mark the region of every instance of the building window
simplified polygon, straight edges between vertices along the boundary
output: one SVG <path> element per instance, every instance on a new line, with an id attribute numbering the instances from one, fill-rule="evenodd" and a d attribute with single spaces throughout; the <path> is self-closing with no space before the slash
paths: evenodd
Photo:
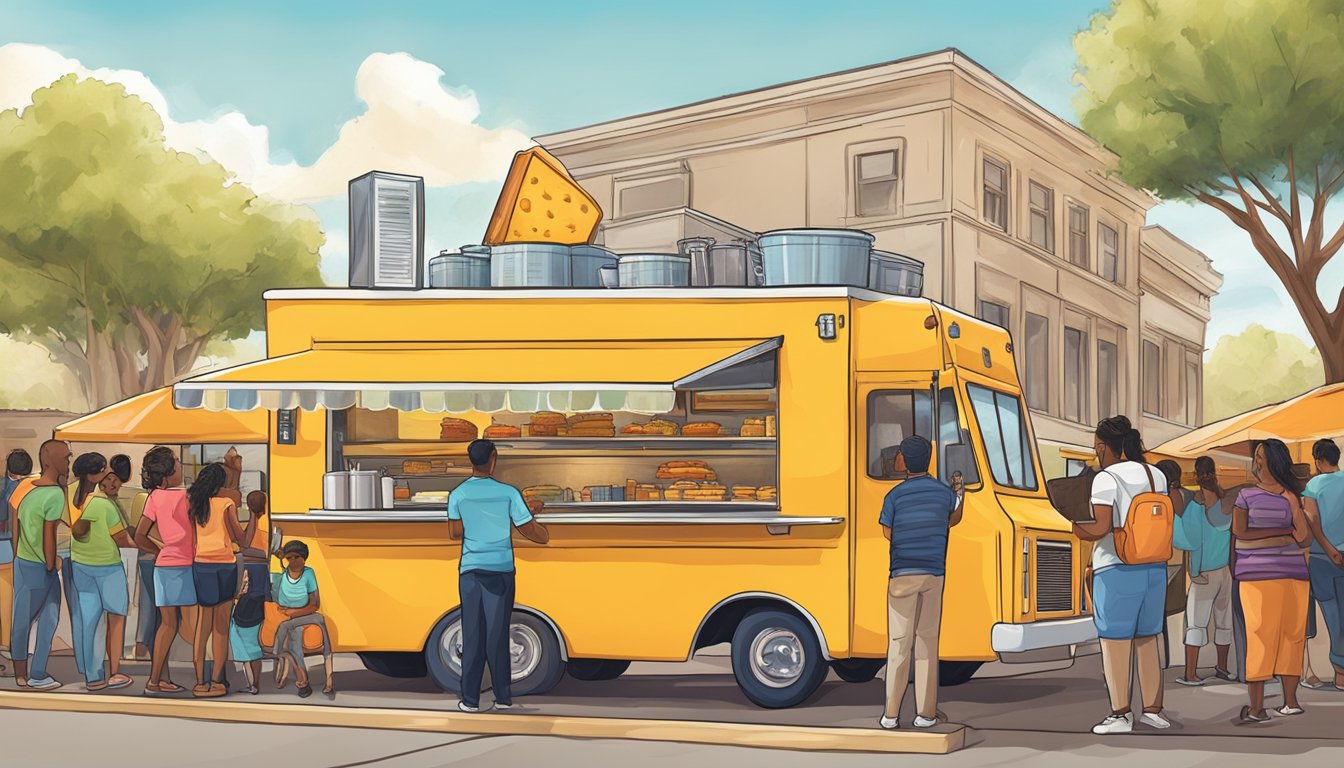
<path id="1" fill-rule="evenodd" d="M 1098 387 L 1098 405 L 1100 418 L 1108 418 L 1115 415 L 1118 411 L 1118 350 L 1116 344 L 1106 341 L 1099 340 L 1097 347 Z"/>
<path id="2" fill-rule="evenodd" d="M 1200 400 L 1199 368 L 1197 364 L 1192 362 L 1187 362 L 1185 368 L 1185 417 L 1187 425 L 1197 426 L 1199 422 L 1198 415 L 1198 408 Z"/>
<path id="3" fill-rule="evenodd" d="M 1064 367 L 1064 417 L 1071 421 L 1083 423 L 1088 422 L 1088 335 L 1085 331 L 1065 326 L 1064 333 Z"/>
<path id="4" fill-rule="evenodd" d="M 1105 224 L 1099 224 L 1099 252 L 1100 266 L 1102 277 L 1114 283 L 1121 283 L 1122 276 L 1119 266 L 1119 235 L 1116 229 Z"/>
<path id="5" fill-rule="evenodd" d="M 912 435 L 917 434 L 933 440 L 933 405 L 930 390 L 884 390 L 872 392 L 867 401 L 868 476 L 881 480 L 903 479 L 905 474 L 895 470 L 895 457 L 901 441 Z"/>
<path id="6" fill-rule="evenodd" d="M 897 188 L 898 184 L 898 154 L 895 150 L 856 155 L 855 160 L 855 200 L 856 216 L 869 216 L 896 213 Z"/>
<path id="7" fill-rule="evenodd" d="M 1029 199 L 1030 215 L 1030 240 L 1032 244 L 1049 252 L 1054 253 L 1054 223 L 1053 190 L 1043 186 L 1033 181 L 1030 185 Z"/>
<path id="8" fill-rule="evenodd" d="M 1048 411 L 1049 393 L 1048 385 L 1050 368 L 1049 359 L 1049 322 L 1046 317 L 1028 312 L 1025 316 L 1025 388 L 1028 407 L 1040 411 Z"/>
<path id="9" fill-rule="evenodd" d="M 1068 209 L 1069 238 L 1068 247 L 1068 258 L 1070 262 L 1085 269 L 1089 268 L 1088 238 L 1089 218 L 1089 211 L 1085 207 L 1070 205 Z"/>
<path id="10" fill-rule="evenodd" d="M 627 217 L 685 207 L 688 203 L 687 191 L 688 179 L 680 175 L 655 180 L 644 183 L 630 184 L 619 189 L 618 198 L 621 217 Z"/>
<path id="11" fill-rule="evenodd" d="M 983 162 L 984 189 L 983 200 L 983 219 L 1006 232 L 1008 228 L 1008 167 L 999 161 L 986 157 Z"/>
<path id="12" fill-rule="evenodd" d="M 1143 410 L 1147 415 L 1162 416 L 1162 393 L 1161 348 L 1155 343 L 1146 340 L 1142 342 Z"/>
<path id="13" fill-rule="evenodd" d="M 982 300 L 978 302 L 978 317 L 982 320 L 1005 329 L 1009 328 L 1010 317 L 1009 316 L 1010 311 L 1008 306 L 994 302 Z"/>

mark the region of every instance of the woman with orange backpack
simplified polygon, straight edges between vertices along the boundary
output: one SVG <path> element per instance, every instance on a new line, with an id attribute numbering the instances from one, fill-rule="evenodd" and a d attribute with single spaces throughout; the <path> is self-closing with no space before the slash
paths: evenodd
<path id="1" fill-rule="evenodd" d="M 1141 435 L 1124 415 L 1101 420 L 1095 432 L 1094 447 L 1102 471 L 1093 478 L 1091 500 L 1094 520 L 1074 523 L 1075 536 L 1095 543 L 1092 554 L 1094 619 L 1101 645 L 1105 678 L 1110 697 L 1111 713 L 1092 729 L 1098 735 L 1132 732 L 1136 719 L 1131 709 L 1131 669 L 1136 666 L 1145 709 L 1137 720 L 1156 729 L 1170 728 L 1170 723 L 1163 715 L 1163 692 L 1157 640 L 1164 626 L 1167 583 L 1166 563 L 1171 558 L 1174 511 L 1163 472 L 1145 462 Z"/>

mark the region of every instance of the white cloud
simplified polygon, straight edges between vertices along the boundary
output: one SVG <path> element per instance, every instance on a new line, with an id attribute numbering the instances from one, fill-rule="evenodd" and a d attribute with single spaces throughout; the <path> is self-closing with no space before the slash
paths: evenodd
<path id="1" fill-rule="evenodd" d="M 206 154 L 258 191 L 293 201 L 308 201 L 345 196 L 349 179 L 373 169 L 402 172 L 424 176 L 429 187 L 502 179 L 514 152 L 531 144 L 526 134 L 513 128 L 488 128 L 477 123 L 481 110 L 474 93 L 465 89 L 453 91 L 442 84 L 443 70 L 403 53 L 374 53 L 367 57 L 356 74 L 356 92 L 367 107 L 363 114 L 343 124 L 336 141 L 312 166 L 272 162 L 268 128 L 250 123 L 244 114 L 232 110 L 210 119 L 182 122 L 174 120 L 165 96 L 143 72 L 120 69 L 89 69 L 51 49 L 36 45 L 16 43 L 0 46 L 0 110 L 30 105 L 32 92 L 69 73 L 121 84 L 155 108 L 165 122 L 165 142 L 181 151 Z"/>

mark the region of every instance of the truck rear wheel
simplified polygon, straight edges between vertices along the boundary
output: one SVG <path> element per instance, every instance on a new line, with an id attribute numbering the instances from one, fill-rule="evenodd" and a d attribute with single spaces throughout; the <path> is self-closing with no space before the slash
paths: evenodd
<path id="1" fill-rule="evenodd" d="M 603 681 L 616 679 L 627 670 L 631 662 L 627 660 L 601 659 L 571 659 L 567 664 L 567 672 L 569 676 L 582 681 Z"/>
<path id="2" fill-rule="evenodd" d="M 746 697 L 755 704 L 764 708 L 786 708 L 800 704 L 813 694 L 824 680 L 828 668 L 815 633 L 808 623 L 793 613 L 767 608 L 759 608 L 747 614 L 735 629 L 731 645 L 731 657 L 735 679 Z"/>
<path id="3" fill-rule="evenodd" d="M 367 669 L 378 674 L 395 678 L 423 678 L 428 674 L 424 654 L 411 652 L 359 652 L 359 656 L 362 662 Z"/>
<path id="4" fill-rule="evenodd" d="M 851 683 L 864 683 L 873 680 L 886 663 L 885 659 L 850 658 L 852 659 L 836 659 L 831 661 L 831 668 L 841 680 Z"/>
<path id="5" fill-rule="evenodd" d="M 976 661 L 939 661 L 939 685 L 948 687 L 961 685 L 969 681 L 984 663 Z"/>
<path id="6" fill-rule="evenodd" d="M 557 685 L 565 674 L 565 663 L 561 657 L 561 648 L 559 640 L 546 622 L 530 614 L 514 611 L 511 616 L 510 643 L 512 693 L 516 696 L 538 695 L 547 693 Z M 442 619 L 431 633 L 424 656 L 429 675 L 439 687 L 448 692 L 460 694 L 462 669 L 462 630 L 460 611 L 455 610 Z"/>

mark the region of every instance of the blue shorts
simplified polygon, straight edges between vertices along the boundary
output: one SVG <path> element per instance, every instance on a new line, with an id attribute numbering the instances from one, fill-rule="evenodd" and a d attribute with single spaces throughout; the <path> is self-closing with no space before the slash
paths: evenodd
<path id="1" fill-rule="evenodd" d="M 1159 635 L 1162 631 L 1165 615 L 1167 569 L 1165 563 L 1139 565 L 1117 565 L 1095 572 L 1093 579 L 1094 620 L 1100 639 L 1128 640 Z"/>
<path id="2" fill-rule="evenodd" d="M 95 566 L 72 563 L 74 588 L 82 603 L 85 596 L 97 595 L 103 612 L 123 616 L 127 615 L 129 607 L 129 598 L 126 574 L 123 565 L 119 564 L 100 566 Z"/>
<path id="3" fill-rule="evenodd" d="M 192 568 L 197 605 L 212 607 L 231 602 L 237 595 L 239 574 L 236 562 L 224 563 L 210 563 L 196 562 Z"/>
<path id="4" fill-rule="evenodd" d="M 248 628 L 239 628 L 235 622 L 230 621 L 230 653 L 233 660 L 241 662 L 262 660 L 263 655 L 259 637 L 261 625 Z"/>
<path id="5" fill-rule="evenodd" d="M 154 595 L 156 607 L 181 607 L 198 605 L 191 566 L 156 566 L 153 573 Z"/>

